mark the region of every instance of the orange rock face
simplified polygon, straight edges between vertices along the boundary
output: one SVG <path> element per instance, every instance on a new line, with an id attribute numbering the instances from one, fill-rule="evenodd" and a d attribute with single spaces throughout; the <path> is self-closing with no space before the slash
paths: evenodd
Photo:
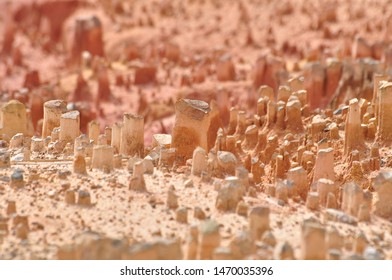
<path id="1" fill-rule="evenodd" d="M 94 56 L 104 56 L 103 34 L 102 25 L 98 17 L 93 16 L 91 17 L 85 17 L 77 18 L 75 23 L 75 27 L 72 50 L 71 59 L 75 61 L 80 61 L 81 57 L 83 51 L 87 51 Z"/>

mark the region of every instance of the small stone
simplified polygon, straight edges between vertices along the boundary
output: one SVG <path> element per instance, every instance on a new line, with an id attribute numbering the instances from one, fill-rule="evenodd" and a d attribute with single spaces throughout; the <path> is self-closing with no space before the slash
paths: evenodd
<path id="1" fill-rule="evenodd" d="M 144 178 L 144 168 L 143 161 L 139 161 L 135 163 L 133 167 L 133 172 L 132 177 L 129 183 L 129 187 L 131 190 L 138 191 L 146 191 L 146 186 Z"/>
<path id="2" fill-rule="evenodd" d="M 238 231 L 233 237 L 230 241 L 229 247 L 231 250 L 234 259 L 243 259 L 255 252 L 255 248 L 254 243 L 250 235 L 247 231 Z"/>
<path id="3" fill-rule="evenodd" d="M 28 227 L 26 225 L 22 224 L 18 224 L 16 227 L 15 232 L 17 237 L 23 240 L 27 239 L 28 235 Z"/>
<path id="4" fill-rule="evenodd" d="M 357 217 L 359 208 L 361 204 L 362 204 L 364 200 L 364 196 L 363 191 L 358 185 L 353 182 L 344 185 L 343 189 L 342 210 L 352 216 Z"/>
<path id="5" fill-rule="evenodd" d="M 358 214 L 358 221 L 361 222 L 369 222 L 371 218 L 370 215 L 370 210 L 368 205 L 366 204 L 362 204 L 359 209 Z"/>
<path id="6" fill-rule="evenodd" d="M 24 226 L 29 230 L 28 216 L 22 215 L 17 215 L 13 216 L 13 224 L 16 228 L 18 225 L 22 225 Z"/>
<path id="7" fill-rule="evenodd" d="M 282 182 L 284 181 L 278 180 L 275 187 L 275 195 L 278 200 L 284 202 L 282 203 L 287 203 L 288 201 L 288 197 L 289 191 L 287 185 Z"/>
<path id="8" fill-rule="evenodd" d="M 7 209 L 6 212 L 8 216 L 12 215 L 12 214 L 16 213 L 16 202 L 14 201 L 8 201 L 7 205 Z"/>
<path id="9" fill-rule="evenodd" d="M 375 204 L 375 214 L 384 218 L 388 219 L 392 219 L 392 172 L 383 171 L 379 173 L 375 180 L 374 187 L 377 193 L 377 200 Z"/>
<path id="10" fill-rule="evenodd" d="M 23 133 L 17 133 L 11 138 L 9 147 L 12 149 L 13 148 L 21 148 L 23 146 L 24 142 L 24 137 Z"/>
<path id="11" fill-rule="evenodd" d="M 10 167 L 10 155 L 8 151 L 4 149 L 0 149 L 0 168 L 5 168 Z"/>
<path id="12" fill-rule="evenodd" d="M 79 152 L 74 156 L 73 165 L 73 169 L 74 173 L 79 174 L 85 174 L 87 173 L 86 168 L 86 163 L 84 155 Z"/>
<path id="13" fill-rule="evenodd" d="M 317 155 L 314 170 L 313 178 L 313 182 L 317 182 L 319 179 L 323 178 L 328 179 L 332 181 L 335 181 L 334 160 L 334 151 L 331 147 L 326 149 L 320 149 L 317 153 Z"/>
<path id="14" fill-rule="evenodd" d="M 17 169 L 12 173 L 11 178 L 10 186 L 15 187 L 19 188 L 24 186 L 24 183 L 23 170 L 19 169 Z"/>
<path id="15" fill-rule="evenodd" d="M 328 249 L 335 249 L 339 250 L 343 247 L 344 243 L 344 237 L 340 235 L 340 234 L 336 228 L 335 227 L 331 227 L 333 228 L 328 229 L 326 233 L 326 245 Z"/>
<path id="16" fill-rule="evenodd" d="M 191 225 L 189 228 L 189 232 L 187 236 L 187 240 L 186 259 L 188 260 L 192 260 L 196 259 L 197 255 L 198 245 L 198 226 L 196 225 Z"/>
<path id="17" fill-rule="evenodd" d="M 15 161 L 16 162 L 25 160 L 24 159 L 24 153 L 19 153 L 11 157 L 11 161 Z"/>
<path id="18" fill-rule="evenodd" d="M 234 154 L 231 153 L 226 151 L 218 151 L 217 156 L 219 166 L 224 174 L 233 175 L 235 175 L 235 169 L 237 162 L 237 160 Z"/>
<path id="19" fill-rule="evenodd" d="M 331 192 L 329 192 L 327 196 L 326 208 L 336 209 L 338 207 L 337 204 L 336 196 Z"/>
<path id="20" fill-rule="evenodd" d="M 45 152 L 45 144 L 44 139 L 34 137 L 32 138 L 31 139 L 31 148 L 30 148 L 32 152 L 43 153 Z"/>
<path id="21" fill-rule="evenodd" d="M 307 175 L 305 169 L 301 166 L 290 169 L 287 173 L 287 179 L 293 182 L 294 188 L 293 196 L 298 195 L 302 197 L 305 201 L 308 191 L 308 182 Z"/>
<path id="22" fill-rule="evenodd" d="M 257 191 L 255 187 L 250 187 L 248 191 L 248 196 L 250 197 L 252 197 L 256 198 L 257 196 Z"/>
<path id="23" fill-rule="evenodd" d="M 57 193 L 56 190 L 51 190 L 47 193 L 50 198 L 54 198 L 55 197 Z"/>
<path id="24" fill-rule="evenodd" d="M 257 240 L 261 237 L 264 232 L 270 228 L 269 223 L 269 218 L 270 210 L 268 207 L 264 207 L 260 206 L 261 207 L 255 207 L 251 209 L 249 216 L 249 227 L 251 235 L 253 239 L 253 240 Z"/>
<path id="25" fill-rule="evenodd" d="M 268 184 L 266 188 L 266 192 L 268 196 L 273 197 L 275 197 L 275 193 L 276 189 L 275 185 L 269 184 Z"/>
<path id="26" fill-rule="evenodd" d="M 75 191 L 73 190 L 67 190 L 65 193 L 65 202 L 68 204 L 75 204 L 76 199 L 75 196 Z"/>
<path id="27" fill-rule="evenodd" d="M 218 247 L 213 251 L 213 255 L 212 259 L 215 260 L 233 260 L 233 255 L 231 249 L 226 247 Z"/>
<path id="28" fill-rule="evenodd" d="M 167 197 L 166 204 L 169 209 L 176 209 L 178 206 L 178 196 L 175 194 L 174 189 L 170 188 L 167 193 Z"/>
<path id="29" fill-rule="evenodd" d="M 61 170 L 60 169 L 57 173 L 58 178 L 62 180 L 68 179 L 67 178 L 68 174 L 69 176 L 69 171 Z"/>
<path id="30" fill-rule="evenodd" d="M 90 193 L 82 190 L 78 192 L 78 205 L 86 206 L 90 206 L 91 204 L 91 200 Z"/>
<path id="31" fill-rule="evenodd" d="M 318 193 L 314 192 L 309 192 L 307 198 L 306 203 L 306 207 L 311 210 L 315 211 L 319 209 L 319 197 Z"/>
<path id="32" fill-rule="evenodd" d="M 189 179 L 184 182 L 184 187 L 187 188 L 193 188 L 194 187 L 193 182 L 191 179 Z"/>
<path id="33" fill-rule="evenodd" d="M 326 179 L 322 178 L 318 180 L 316 184 L 317 186 L 317 190 L 319 197 L 319 202 L 321 206 L 326 206 L 327 202 L 328 196 L 330 193 L 334 194 L 335 190 L 335 184 L 333 181 Z"/>
<path id="34" fill-rule="evenodd" d="M 130 171 L 132 173 L 133 173 L 134 165 L 138 162 L 142 160 L 141 158 L 137 157 L 130 157 L 127 162 L 127 167 L 129 172 Z"/>
<path id="35" fill-rule="evenodd" d="M 193 151 L 192 164 L 191 173 L 196 176 L 201 176 L 202 173 L 206 171 L 207 171 L 207 156 L 206 152 L 203 148 L 199 147 L 198 147 Z"/>
<path id="36" fill-rule="evenodd" d="M 154 172 L 154 165 L 153 160 L 150 156 L 146 156 L 143 160 L 144 172 L 146 174 L 153 174 Z"/>
<path id="37" fill-rule="evenodd" d="M 327 255 L 327 259 L 330 260 L 340 260 L 341 258 L 341 251 L 337 249 L 330 249 L 329 251 L 328 249 Z"/>
<path id="38" fill-rule="evenodd" d="M 218 210 L 224 211 L 228 211 L 235 210 L 237 206 L 237 205 L 242 197 L 243 191 L 243 189 L 238 179 L 234 177 L 229 177 L 229 178 L 225 180 L 225 184 L 218 192 L 215 205 Z M 234 179 L 229 179 L 232 178 Z"/>
<path id="39" fill-rule="evenodd" d="M 211 220 L 207 220 L 203 222 L 202 222 L 199 227 L 199 241 L 198 252 L 198 256 L 199 260 L 212 259 L 213 254 L 213 251 L 220 245 L 220 241 L 219 224 L 215 221 Z"/>
<path id="40" fill-rule="evenodd" d="M 319 224 L 311 220 L 305 220 L 302 225 L 301 249 L 302 253 L 302 258 L 306 260 L 321 260 L 326 258 L 325 228 Z"/>
<path id="41" fill-rule="evenodd" d="M 362 254 L 367 246 L 368 244 L 368 242 L 364 233 L 362 232 L 360 232 L 356 237 L 354 243 L 354 251 L 359 254 Z"/>
<path id="42" fill-rule="evenodd" d="M 364 259 L 369 260 L 383 260 L 384 258 L 382 254 L 375 248 L 370 246 L 367 246 L 363 253 Z"/>
<path id="43" fill-rule="evenodd" d="M 158 147 L 161 148 L 165 148 L 167 149 L 171 147 L 172 140 L 172 136 L 169 134 L 154 134 L 152 138 L 152 148 Z"/>
<path id="44" fill-rule="evenodd" d="M 92 162 L 92 168 L 96 169 L 112 171 L 113 169 L 113 163 L 114 149 L 112 146 L 106 145 L 97 145 L 93 147 Z"/>
<path id="45" fill-rule="evenodd" d="M 275 252 L 276 251 L 275 256 L 276 254 L 276 259 L 281 260 L 295 260 L 294 251 L 291 245 L 286 241 L 277 245 Z"/>
<path id="46" fill-rule="evenodd" d="M 236 212 L 238 215 L 246 217 L 248 216 L 248 211 L 249 207 L 248 206 L 244 201 L 240 201 L 237 205 Z"/>
<path id="47" fill-rule="evenodd" d="M 277 242 L 276 243 L 276 239 L 275 237 L 271 231 L 265 231 L 263 235 L 261 241 L 262 239 L 262 242 L 269 246 L 274 247 L 275 247 L 275 246 Z"/>
<path id="48" fill-rule="evenodd" d="M 185 225 L 188 221 L 188 209 L 185 207 L 181 207 L 176 210 L 176 221 L 180 223 L 185 223 Z"/>
<path id="49" fill-rule="evenodd" d="M 0 216 L 0 232 L 3 232 L 5 236 L 8 232 L 8 218 L 3 218 L 5 217 Z M 1 241 L 0 239 L 0 243 L 1 245 Z"/>
<path id="50" fill-rule="evenodd" d="M 176 157 L 176 150 L 175 148 L 165 149 L 167 148 L 163 148 L 160 150 L 159 159 L 159 166 L 168 167 L 172 167 L 174 164 Z"/>
<path id="51" fill-rule="evenodd" d="M 325 214 L 325 219 L 328 221 L 332 221 L 344 223 L 351 225 L 357 225 L 357 219 L 341 211 L 334 209 L 326 209 Z"/>

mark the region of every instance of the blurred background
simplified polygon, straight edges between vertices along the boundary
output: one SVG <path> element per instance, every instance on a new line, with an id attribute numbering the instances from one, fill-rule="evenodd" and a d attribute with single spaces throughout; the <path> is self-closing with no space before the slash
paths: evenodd
<path id="1" fill-rule="evenodd" d="M 14 1 L 0 0 L 0 103 L 16 98 L 27 106 L 30 119 L 30 134 L 40 135 L 42 130 L 43 102 L 53 99 L 65 99 L 69 109 L 78 109 L 81 113 L 81 129 L 85 133 L 88 122 L 98 119 L 102 131 L 108 125 L 121 120 L 124 112 L 139 113 L 145 117 L 145 140 L 149 144 L 153 133 L 170 133 L 174 117 L 174 103 L 180 96 L 218 102 L 223 123 L 228 124 L 230 106 L 237 106 L 251 114 L 256 110 L 257 92 L 259 87 L 265 84 L 276 90 L 293 78 L 304 76 L 310 108 L 333 106 L 355 97 L 368 97 L 373 90 L 372 77 L 374 73 L 388 73 L 392 56 L 390 41 L 392 22 L 392 7 L 387 0 L 360 1 L 330 0 L 267 1 L 259 0 L 226 1 L 222 0 L 175 0 L 169 1 L 147 0 L 20 0 Z"/>

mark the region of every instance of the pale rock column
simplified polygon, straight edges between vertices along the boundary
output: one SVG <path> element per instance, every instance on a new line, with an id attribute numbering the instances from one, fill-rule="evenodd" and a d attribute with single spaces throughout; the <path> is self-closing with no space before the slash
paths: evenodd
<path id="1" fill-rule="evenodd" d="M 66 112 L 66 105 L 65 101 L 61 100 L 51 100 L 44 103 L 44 119 L 42 133 L 42 138 L 44 138 L 51 135 L 52 132 L 54 128 L 59 127 L 60 127 L 60 123 L 61 115 Z"/>
<path id="2" fill-rule="evenodd" d="M 378 129 L 376 137 L 377 141 L 383 145 L 389 145 L 392 141 L 392 82 L 385 82 L 380 85 L 379 90 L 379 101 L 378 124 Z"/>
<path id="3" fill-rule="evenodd" d="M 108 145 L 98 145 L 93 148 L 92 161 L 92 168 L 99 169 L 107 171 L 111 171 L 113 170 L 113 166 L 114 148 Z"/>
<path id="4" fill-rule="evenodd" d="M 344 151 L 345 155 L 348 155 L 354 150 L 362 151 L 365 148 L 364 137 L 361 126 L 361 114 L 359 106 L 358 99 L 354 99 L 350 100 L 349 105 L 348 113 L 346 119 L 345 130 L 345 134 Z"/>
<path id="5" fill-rule="evenodd" d="M 124 119 L 123 126 L 121 130 L 121 134 L 120 153 L 131 156 L 136 156 L 143 157 L 144 151 L 144 120 L 143 116 L 126 113 L 124 115 Z"/>
<path id="6" fill-rule="evenodd" d="M 60 124 L 60 132 L 59 139 L 60 141 L 69 142 L 73 142 L 80 134 L 80 113 L 77 111 L 71 111 L 61 115 Z"/>
<path id="7" fill-rule="evenodd" d="M 313 182 L 317 182 L 319 179 L 323 178 L 335 181 L 334 160 L 333 148 L 328 148 L 326 149 L 320 149 L 317 154 L 314 170 L 313 178 Z"/>

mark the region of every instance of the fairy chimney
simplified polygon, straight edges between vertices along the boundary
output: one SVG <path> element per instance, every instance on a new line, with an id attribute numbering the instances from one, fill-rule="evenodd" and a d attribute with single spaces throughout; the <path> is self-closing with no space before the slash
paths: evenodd
<path id="1" fill-rule="evenodd" d="M 192 157 L 194 149 L 199 146 L 208 152 L 212 148 L 215 143 L 218 128 L 221 127 L 219 113 L 217 107 L 208 105 L 209 104 L 201 100 L 181 99 L 175 104 L 176 116 L 172 136 L 172 147 L 176 149 L 177 154 L 176 157 L 179 162 L 184 162 L 188 159 Z"/>

